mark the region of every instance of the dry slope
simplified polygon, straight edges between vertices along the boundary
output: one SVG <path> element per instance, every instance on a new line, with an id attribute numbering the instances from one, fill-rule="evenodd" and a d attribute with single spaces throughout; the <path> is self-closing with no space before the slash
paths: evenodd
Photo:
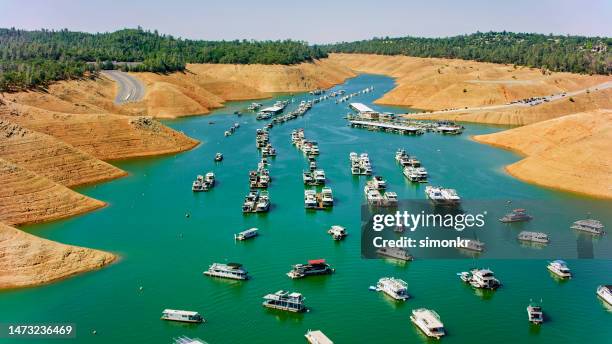
<path id="1" fill-rule="evenodd" d="M 113 81 L 103 76 L 93 80 L 89 79 L 55 83 L 45 92 L 22 92 L 5 96 L 8 101 L 54 112 L 70 114 L 97 114 L 108 113 L 128 115 L 145 115 L 160 118 L 172 118 L 189 115 L 204 114 L 222 106 L 226 101 L 268 98 L 274 92 L 300 92 L 320 88 L 330 87 L 356 75 L 351 69 L 326 60 L 288 66 L 282 65 L 241 65 L 219 64 L 189 64 L 185 73 L 158 74 L 152 73 L 130 73 L 144 82 L 147 93 L 142 101 L 123 105 L 114 104 L 113 100 L 118 89 Z"/>
<path id="2" fill-rule="evenodd" d="M 396 78 L 397 86 L 376 102 L 381 104 L 398 105 L 427 110 L 439 110 L 453 108 L 473 107 L 507 103 L 511 101 L 529 97 L 582 89 L 611 80 L 608 76 L 590 76 L 567 73 L 554 73 L 544 76 L 540 70 L 508 65 L 449 59 L 355 54 L 331 54 L 328 61 L 349 67 L 359 72 L 383 74 Z"/>
<path id="3" fill-rule="evenodd" d="M 476 141 L 516 151 L 527 156 L 523 159 L 506 167 L 507 172 L 520 179 L 548 187 L 562 189 L 604 198 L 612 198 L 612 157 L 610 153 L 612 146 L 612 109 L 582 112 L 532 124 L 493 134 L 474 136 Z"/>
<path id="4" fill-rule="evenodd" d="M 49 179 L 66 186 L 72 186 L 93 183 L 115 178 L 125 175 L 125 172 L 109 164 L 95 158 L 51 136 L 30 130 L 4 119 L 0 119 L 0 157 Z"/>
<path id="5" fill-rule="evenodd" d="M 75 215 L 96 209 L 105 206 L 103 202 L 89 198 L 51 180 L 13 164 L 3 159 L 0 159 L 0 204 L 0 221 L 9 224 L 21 224 L 34 223 L 53 220 Z"/>
<path id="6" fill-rule="evenodd" d="M 33 286 L 46 283 L 79 273 L 99 268 L 112 262 L 116 257 L 112 254 L 96 250 L 62 244 L 33 236 L 17 229 L 0 223 L 0 281 L 0 289 Z"/>

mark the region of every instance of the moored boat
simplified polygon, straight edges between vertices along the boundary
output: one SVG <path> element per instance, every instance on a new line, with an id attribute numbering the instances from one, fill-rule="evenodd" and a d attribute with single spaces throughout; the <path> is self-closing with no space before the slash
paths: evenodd
<path id="1" fill-rule="evenodd" d="M 198 338 L 192 338 L 185 336 L 180 336 L 182 337 L 175 338 L 173 344 L 207 344 L 206 342 Z"/>
<path id="2" fill-rule="evenodd" d="M 302 294 L 295 292 L 291 292 L 280 290 L 272 294 L 268 294 L 263 297 L 265 301 L 262 304 L 264 307 L 276 309 L 293 312 L 303 312 L 307 309 L 304 302 L 305 298 Z"/>
<path id="3" fill-rule="evenodd" d="M 204 318 L 197 312 L 193 311 L 178 310 L 170 309 L 165 309 L 162 313 L 161 319 L 164 320 L 182 322 L 196 323 L 200 323 L 204 322 Z"/>
<path id="4" fill-rule="evenodd" d="M 535 303 L 530 303 L 527 308 L 528 318 L 529 322 L 539 325 L 539 324 L 543 323 L 544 320 L 542 308 L 541 306 Z"/>
<path id="5" fill-rule="evenodd" d="M 578 231 L 595 235 L 600 235 L 605 234 L 603 225 L 600 221 L 592 219 L 587 219 L 585 220 L 579 220 L 574 222 L 570 228 Z"/>
<path id="6" fill-rule="evenodd" d="M 245 240 L 258 236 L 258 228 L 251 228 L 244 231 L 238 233 L 234 235 L 234 238 L 237 240 L 241 240 L 239 241 Z"/>
<path id="7" fill-rule="evenodd" d="M 333 340 L 332 342 L 322 331 L 318 330 L 314 331 L 310 330 L 309 329 L 305 335 L 305 337 L 310 344 L 333 344 Z"/>
<path id="8" fill-rule="evenodd" d="M 225 264 L 221 263 L 213 263 L 208 270 L 203 272 L 203 274 L 208 276 L 239 280 L 245 280 L 249 279 L 248 273 L 242 266 L 242 264 L 236 263 L 229 263 Z"/>
<path id="9" fill-rule="evenodd" d="M 493 271 L 486 269 L 473 269 L 471 270 L 462 272 L 458 274 L 462 281 L 469 284 L 473 287 L 479 289 L 496 289 L 501 286 L 501 282 L 495 277 Z"/>
<path id="10" fill-rule="evenodd" d="M 407 291 L 407 283 L 401 279 L 390 277 L 383 277 L 378 281 L 376 286 L 377 290 L 382 292 L 396 300 L 400 301 L 404 301 L 410 298 L 410 297 Z"/>
<path id="11" fill-rule="evenodd" d="M 346 230 L 343 226 L 335 225 L 334 225 L 326 232 L 331 235 L 334 240 L 341 240 L 345 238 L 348 234 Z"/>
<path id="12" fill-rule="evenodd" d="M 446 334 L 444 326 L 440 319 L 440 317 L 435 311 L 423 308 L 412 310 L 412 314 L 410 317 L 411 321 L 426 335 L 433 338 L 439 339 Z"/>
<path id="13" fill-rule="evenodd" d="M 562 279 L 567 279 L 572 277 L 572 274 L 570 268 L 568 267 L 566 262 L 562 260 L 554 260 L 547 265 L 547 269 L 551 272 L 556 276 Z"/>
<path id="14" fill-rule="evenodd" d="M 520 241 L 531 242 L 539 244 L 548 244 L 549 242 L 549 238 L 547 234 L 545 233 L 539 232 L 523 231 L 518 234 L 517 239 Z"/>
<path id="15" fill-rule="evenodd" d="M 309 189 L 304 191 L 304 207 L 308 209 L 315 209 L 317 206 L 316 191 L 314 190 Z"/>
<path id="16" fill-rule="evenodd" d="M 436 186 L 426 186 L 425 191 L 427 198 L 431 200 L 435 205 L 454 206 L 458 205 L 461 201 L 461 199 L 457 193 L 457 191 L 453 189 L 449 189 Z"/>
<path id="17" fill-rule="evenodd" d="M 520 208 L 512 210 L 512 212 L 507 214 L 498 220 L 504 223 L 518 222 L 522 222 L 531 220 L 532 216 L 528 215 L 525 209 Z"/>
<path id="18" fill-rule="evenodd" d="M 293 266 L 292 270 L 287 273 L 287 276 L 293 279 L 297 279 L 315 275 L 332 274 L 335 270 L 323 259 L 318 259 L 314 260 L 310 260 L 305 264 L 297 264 Z"/>
<path id="19" fill-rule="evenodd" d="M 376 253 L 380 256 L 399 260 L 404 261 L 411 261 L 415 258 L 406 250 L 401 248 L 397 248 L 393 247 L 394 248 L 381 248 L 377 249 Z"/>
<path id="20" fill-rule="evenodd" d="M 597 289 L 597 295 L 604 301 L 609 305 L 612 306 L 612 285 L 599 285 Z"/>
<path id="21" fill-rule="evenodd" d="M 477 252 L 483 252 L 485 248 L 485 243 L 475 239 L 470 239 L 468 240 L 467 241 L 467 245 L 463 247 L 460 247 L 460 249 Z"/>

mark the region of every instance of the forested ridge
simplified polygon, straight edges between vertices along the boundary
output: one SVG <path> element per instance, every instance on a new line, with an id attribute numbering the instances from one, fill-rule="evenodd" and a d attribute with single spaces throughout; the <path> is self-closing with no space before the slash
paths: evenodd
<path id="1" fill-rule="evenodd" d="M 474 34 L 442 38 L 421 38 L 417 37 L 381 38 L 351 42 L 344 42 L 322 46 L 327 52 L 352 53 L 365 53 L 385 55 L 402 55 L 420 57 L 454 58 L 487 62 L 512 64 L 540 68 L 544 71 L 555 71 L 596 74 L 612 74 L 612 38 L 602 37 L 567 36 L 504 32 L 490 32 L 484 33 L 478 32 Z"/>
<path id="2" fill-rule="evenodd" d="M 56 31 L 47 30 L 33 31 L 0 28 L 0 91 L 19 90 L 45 86 L 54 81 L 82 77 L 88 72 L 95 74 L 100 69 L 118 68 L 131 71 L 170 72 L 184 70 L 187 63 L 283 64 L 288 65 L 325 57 L 326 53 L 316 46 L 310 46 L 304 42 L 288 40 L 280 41 L 214 41 L 186 40 L 140 29 L 126 29 L 110 33 L 98 33 L 94 34 L 64 30 Z"/>
<path id="3" fill-rule="evenodd" d="M 44 87 L 55 81 L 94 75 L 101 69 L 117 68 L 128 71 L 172 72 L 184 70 L 187 63 L 283 64 L 289 65 L 326 57 L 328 53 L 339 52 L 452 58 L 519 65 L 540 68 L 543 72 L 556 71 L 596 74 L 612 74 L 612 39 L 605 37 L 566 36 L 503 32 L 489 32 L 443 38 L 421 38 L 417 37 L 381 38 L 352 42 L 344 42 L 319 46 L 291 40 L 277 41 L 217 41 L 187 40 L 140 29 L 126 29 L 108 33 L 93 33 L 45 30 L 32 31 L 0 28 L 0 92 Z"/>

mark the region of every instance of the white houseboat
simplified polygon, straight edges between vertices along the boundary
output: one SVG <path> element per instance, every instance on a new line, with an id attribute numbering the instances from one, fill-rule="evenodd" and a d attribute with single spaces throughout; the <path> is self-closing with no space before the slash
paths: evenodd
<path id="1" fill-rule="evenodd" d="M 609 305 L 612 306 L 612 285 L 602 285 L 597 288 L 597 295 L 604 301 Z"/>
<path id="2" fill-rule="evenodd" d="M 570 228 L 579 231 L 596 235 L 601 235 L 605 233 L 603 230 L 604 226 L 600 221 L 592 219 L 588 219 L 584 220 L 579 220 L 574 222 Z"/>
<path id="3" fill-rule="evenodd" d="M 343 227 L 338 225 L 334 225 L 326 232 L 331 235 L 334 240 L 341 240 L 343 239 L 348 235 L 346 229 Z"/>
<path id="4" fill-rule="evenodd" d="M 381 248 L 377 249 L 376 253 L 380 256 L 387 258 L 390 258 L 403 261 L 411 261 L 415 258 L 406 250 L 401 248 L 392 247 L 394 248 Z"/>
<path id="5" fill-rule="evenodd" d="M 206 342 L 198 338 L 192 338 L 184 336 L 180 336 L 182 337 L 175 338 L 173 344 L 207 344 Z"/>
<path id="6" fill-rule="evenodd" d="M 545 233 L 539 232 L 523 231 L 518 234 L 517 239 L 520 241 L 527 242 L 531 242 L 539 244 L 548 244 L 549 242 L 549 238 L 547 234 Z"/>
<path id="7" fill-rule="evenodd" d="M 332 274 L 335 270 L 323 259 L 318 259 L 314 260 L 309 260 L 307 264 L 297 264 L 292 267 L 292 270 L 287 273 L 287 276 L 293 279 L 297 279 L 302 278 L 309 276 L 328 274 Z"/>
<path id="8" fill-rule="evenodd" d="M 229 263 L 225 264 L 219 263 L 213 263 L 208 270 L 203 272 L 203 274 L 208 276 L 239 280 L 245 280 L 249 279 L 248 273 L 242 266 L 242 264 L 236 263 Z"/>
<path id="9" fill-rule="evenodd" d="M 313 331 L 309 329 L 305 335 L 305 337 L 310 344 L 333 344 L 333 340 L 332 342 L 322 331 L 318 330 Z"/>
<path id="10" fill-rule="evenodd" d="M 435 311 L 423 308 L 412 310 L 412 314 L 410 317 L 411 320 L 426 336 L 438 339 L 445 335 L 445 331 L 444 326 L 440 319 L 440 317 Z"/>
<path id="11" fill-rule="evenodd" d="M 280 290 L 275 293 L 267 295 L 263 297 L 265 301 L 263 303 L 264 307 L 276 309 L 293 312 L 302 312 L 306 311 L 306 307 L 304 302 L 305 298 L 299 293 L 295 292 L 291 292 Z"/>
<path id="12" fill-rule="evenodd" d="M 193 311 L 177 310 L 169 309 L 165 309 L 162 313 L 161 319 L 163 320 L 183 322 L 196 323 L 200 323 L 204 322 L 204 318 L 197 312 Z"/>
<path id="13" fill-rule="evenodd" d="M 532 216 L 528 215 L 525 209 L 519 208 L 520 209 L 516 209 L 512 210 L 512 212 L 507 214 L 498 220 L 504 223 L 519 222 L 523 222 L 528 221 L 532 219 Z"/>
<path id="14" fill-rule="evenodd" d="M 547 265 L 547 269 L 551 272 L 556 276 L 563 279 L 571 278 L 572 274 L 570 269 L 567 265 L 565 261 L 561 260 L 554 260 Z"/>
<path id="15" fill-rule="evenodd" d="M 234 235 L 235 240 L 241 240 L 239 241 L 245 240 L 258 236 L 258 228 L 251 228 L 244 231 L 238 233 Z"/>
<path id="16" fill-rule="evenodd" d="M 426 186 L 425 191 L 427 198 L 431 200 L 435 205 L 446 205 L 451 206 L 458 205 L 461 201 L 461 199 L 457 193 L 457 191 L 453 189 L 449 189 L 436 186 Z"/>
<path id="17" fill-rule="evenodd" d="M 500 282 L 494 275 L 493 271 L 486 269 L 472 269 L 471 271 L 467 272 L 468 271 L 459 273 L 460 279 L 464 282 L 469 284 L 473 287 L 479 289 L 496 289 L 501 286 Z"/>
<path id="18" fill-rule="evenodd" d="M 376 289 L 386 294 L 396 300 L 404 301 L 410 298 L 410 297 L 407 291 L 407 283 L 401 279 L 397 279 L 392 277 L 382 277 L 377 283 Z"/>
<path id="19" fill-rule="evenodd" d="M 460 249 L 477 252 L 483 252 L 485 248 L 485 243 L 481 241 L 474 239 L 471 239 L 467 240 L 467 245 L 463 247 L 460 247 Z"/>
<path id="20" fill-rule="evenodd" d="M 534 324 L 539 324 L 543 323 L 544 320 L 542 308 L 540 305 L 534 303 L 530 303 L 527 308 L 528 318 L 529 322 L 533 323 Z"/>

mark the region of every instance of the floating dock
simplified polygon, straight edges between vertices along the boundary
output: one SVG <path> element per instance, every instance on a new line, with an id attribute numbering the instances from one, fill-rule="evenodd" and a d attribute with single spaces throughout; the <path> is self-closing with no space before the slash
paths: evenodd
<path id="1" fill-rule="evenodd" d="M 277 114 L 283 111 L 284 107 L 283 107 L 275 105 L 273 106 L 267 107 L 263 109 L 260 110 L 261 113 L 273 114 Z"/>
<path id="2" fill-rule="evenodd" d="M 363 128 L 371 130 L 381 130 L 389 132 L 394 132 L 402 134 L 413 135 L 420 135 L 424 133 L 424 130 L 418 126 L 393 123 L 376 122 L 372 121 L 358 120 L 349 120 L 351 127 Z"/>

